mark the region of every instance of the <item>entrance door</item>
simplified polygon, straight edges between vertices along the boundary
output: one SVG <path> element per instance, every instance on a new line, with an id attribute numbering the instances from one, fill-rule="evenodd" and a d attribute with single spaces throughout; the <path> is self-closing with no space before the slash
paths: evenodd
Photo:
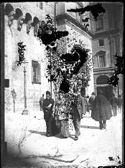
<path id="1" fill-rule="evenodd" d="M 111 86 L 104 86 L 106 87 L 103 86 L 101 87 L 97 87 L 97 93 L 98 91 L 98 90 L 102 90 L 103 93 L 105 97 L 109 100 L 112 96 L 113 91 L 113 87 Z"/>

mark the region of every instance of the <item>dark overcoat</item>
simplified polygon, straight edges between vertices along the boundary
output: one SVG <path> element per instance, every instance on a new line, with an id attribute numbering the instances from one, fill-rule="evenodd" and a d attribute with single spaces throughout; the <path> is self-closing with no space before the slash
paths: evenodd
<path id="1" fill-rule="evenodd" d="M 77 119 L 81 120 L 82 119 L 82 115 L 85 114 L 86 110 L 85 109 L 85 101 L 84 97 L 80 96 L 79 99 L 77 96 L 75 102 L 76 103 L 71 103 L 71 114 L 73 117 L 73 119 Z"/>
<path id="2" fill-rule="evenodd" d="M 44 99 L 43 104 L 44 120 L 45 119 L 46 121 L 50 121 L 48 120 L 51 118 L 53 110 L 54 102 L 55 101 L 51 98 L 52 99 Z M 51 108 L 48 109 L 47 107 L 51 104 L 52 104 Z"/>
<path id="3" fill-rule="evenodd" d="M 106 97 L 101 94 L 100 94 L 98 95 L 97 95 L 93 103 L 93 107 L 91 115 L 92 118 L 97 121 L 106 120 L 108 120 L 112 117 L 111 106 L 109 102 L 106 98 Z"/>

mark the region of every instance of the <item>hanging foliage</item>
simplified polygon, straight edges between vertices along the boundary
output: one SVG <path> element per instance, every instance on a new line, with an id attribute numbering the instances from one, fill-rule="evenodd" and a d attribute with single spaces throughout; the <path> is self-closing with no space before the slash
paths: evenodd
<path id="1" fill-rule="evenodd" d="M 97 20 L 97 16 L 98 17 L 100 13 L 105 13 L 105 9 L 101 6 L 103 5 L 99 3 L 94 5 L 89 5 L 83 8 L 73 9 L 66 10 L 69 12 L 77 12 L 81 14 L 85 13 L 86 12 L 91 12 L 91 13 L 94 17 L 95 20 Z"/>
<path id="2" fill-rule="evenodd" d="M 25 60 L 24 53 L 24 52 L 26 49 L 25 50 L 26 45 L 23 45 L 23 42 L 18 42 L 18 48 L 19 60 L 17 62 L 17 66 L 21 65 L 24 60 Z"/>
<path id="3" fill-rule="evenodd" d="M 56 41 L 56 40 L 68 35 L 68 32 L 66 31 L 57 31 L 56 28 L 54 28 L 53 22 L 50 16 L 48 15 L 46 15 L 46 21 L 42 21 L 40 24 L 38 31 L 37 37 L 42 40 L 43 44 L 47 45 L 51 44 L 51 43 Z"/>
<path id="4" fill-rule="evenodd" d="M 115 69 L 113 75 L 109 78 L 108 83 L 109 84 L 110 84 L 116 87 L 118 84 L 119 79 L 118 75 L 121 74 L 125 73 L 124 72 L 124 58 L 120 56 L 119 57 L 116 53 L 115 57 L 116 59 Z"/>
<path id="5" fill-rule="evenodd" d="M 89 61 L 89 50 L 85 48 L 85 45 L 80 41 L 76 46 L 76 39 L 73 34 L 73 39 L 67 36 L 70 34 L 66 31 L 56 31 L 53 27 L 52 21 L 50 17 L 48 16 L 47 15 L 47 20 L 46 22 L 42 22 L 41 26 L 38 32 L 38 36 L 43 42 L 46 46 L 48 63 L 47 68 L 47 77 L 49 82 L 53 82 L 54 86 L 54 91 L 55 103 L 57 99 L 58 101 L 61 94 L 63 101 L 63 106 L 65 106 L 65 111 L 63 107 L 63 110 L 62 110 L 66 117 L 70 116 L 69 115 L 71 106 L 71 102 L 76 100 L 77 95 L 82 87 L 86 87 L 90 78 Z M 71 49 L 67 54 L 66 52 L 66 46 Z M 59 112 L 60 111 L 58 106 L 54 109 Z M 71 31 L 71 35 L 72 37 L 72 33 Z"/>

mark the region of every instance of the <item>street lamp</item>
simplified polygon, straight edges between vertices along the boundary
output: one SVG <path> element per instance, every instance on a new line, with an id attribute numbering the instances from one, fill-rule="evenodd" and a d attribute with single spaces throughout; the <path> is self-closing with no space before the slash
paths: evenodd
<path id="1" fill-rule="evenodd" d="M 26 71 L 27 73 L 26 68 L 26 64 L 29 62 L 23 62 L 24 67 L 23 65 L 24 71 L 23 69 L 24 75 L 24 109 L 22 113 L 22 115 L 27 115 L 28 114 L 27 105 L 27 100 L 26 87 Z"/>
<path id="2" fill-rule="evenodd" d="M 18 42 L 18 49 L 19 57 L 19 61 L 17 61 L 17 66 L 19 66 L 23 65 L 24 71 L 23 69 L 24 75 L 24 109 L 22 113 L 23 115 L 27 115 L 28 113 L 27 107 L 27 103 L 26 88 L 26 65 L 28 62 L 27 63 L 24 56 L 24 52 L 26 49 L 25 50 L 26 45 L 23 45 L 23 42 Z"/>

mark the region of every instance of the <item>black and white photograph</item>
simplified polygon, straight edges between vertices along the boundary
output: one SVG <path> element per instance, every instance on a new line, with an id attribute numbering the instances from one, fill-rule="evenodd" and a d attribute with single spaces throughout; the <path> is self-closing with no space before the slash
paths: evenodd
<path id="1" fill-rule="evenodd" d="M 71 1 L 52 2 L 46 1 L 37 1 L 29 2 L 4 2 L 0 4 L 1 50 L 1 111 L 1 162 L 2 168 L 81 168 L 124 167 L 124 139 L 124 109 L 123 105 L 124 97 L 124 74 L 123 36 L 124 28 L 124 6 L 123 2 L 113 2 Z"/>

